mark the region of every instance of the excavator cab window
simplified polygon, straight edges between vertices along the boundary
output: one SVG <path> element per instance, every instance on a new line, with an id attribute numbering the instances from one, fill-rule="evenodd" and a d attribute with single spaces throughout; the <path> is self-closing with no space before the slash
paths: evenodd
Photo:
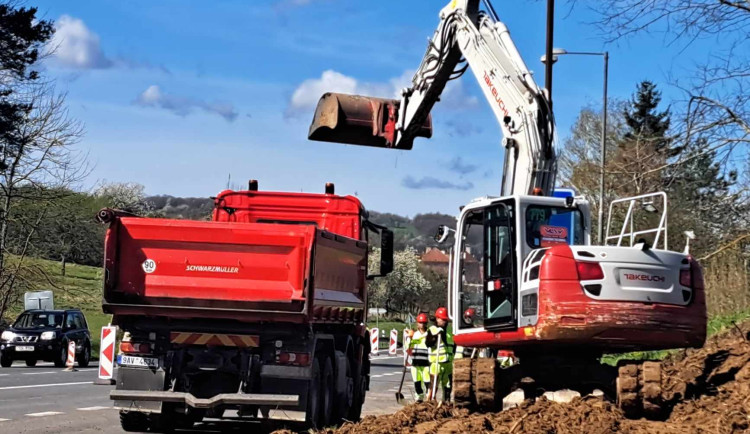
<path id="1" fill-rule="evenodd" d="M 484 327 L 494 326 L 499 328 L 510 325 L 515 325 L 516 312 L 514 275 L 515 265 L 515 248 L 513 239 L 512 208 L 503 204 L 488 208 L 485 212 L 484 228 L 485 232 L 484 272 L 485 316 Z"/>
<path id="2" fill-rule="evenodd" d="M 504 328 L 515 324 L 516 312 L 514 276 L 515 264 L 515 243 L 513 239 L 513 223 L 512 207 L 510 203 L 496 205 L 484 209 L 472 211 L 464 217 L 461 230 L 462 248 L 460 252 L 461 288 L 459 296 L 461 313 L 469 310 L 475 314 L 469 319 L 463 318 L 459 324 L 460 329 L 485 327 Z"/>
<path id="3" fill-rule="evenodd" d="M 552 247 L 557 244 L 580 245 L 584 244 L 583 215 L 579 209 L 537 205 L 531 205 L 526 208 L 525 222 L 526 226 L 526 241 L 529 247 L 536 248 Z"/>

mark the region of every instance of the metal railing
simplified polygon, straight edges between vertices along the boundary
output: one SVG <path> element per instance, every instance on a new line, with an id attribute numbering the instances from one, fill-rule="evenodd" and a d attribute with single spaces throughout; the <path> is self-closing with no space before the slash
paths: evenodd
<path id="1" fill-rule="evenodd" d="M 666 193 L 662 192 L 656 192 L 632 197 L 615 200 L 610 203 L 607 225 L 607 230 L 603 245 L 609 245 L 609 241 L 616 240 L 616 246 L 622 246 L 623 239 L 629 238 L 630 247 L 636 244 L 637 237 L 648 234 L 654 234 L 653 248 L 659 249 L 659 241 L 662 241 L 663 250 L 668 250 L 667 214 L 668 210 L 668 205 Z M 654 202 L 661 199 L 661 215 L 658 227 L 639 230 L 635 229 L 634 217 L 637 209 L 635 206 L 638 202 L 646 211 L 653 213 L 659 211 Z M 616 205 L 627 204 L 627 210 L 619 234 L 614 235 L 610 235 L 610 231 L 612 223 L 613 211 Z"/>

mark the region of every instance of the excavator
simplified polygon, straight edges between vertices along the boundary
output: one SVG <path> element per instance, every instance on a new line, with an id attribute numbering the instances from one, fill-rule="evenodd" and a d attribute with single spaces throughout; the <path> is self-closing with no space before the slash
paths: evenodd
<path id="1" fill-rule="evenodd" d="M 548 96 L 536 83 L 504 25 L 488 0 L 453 0 L 439 12 L 440 21 L 412 81 L 397 100 L 326 92 L 320 99 L 308 135 L 312 140 L 409 150 L 417 137 L 429 138 L 432 134 L 431 111 L 448 82 L 471 70 L 501 127 L 505 156 L 500 195 L 477 198 L 461 208 L 455 228 L 440 226 L 436 239 L 442 242 L 453 236 L 447 302 L 456 345 L 476 349 L 471 357 L 454 360 L 453 399 L 457 404 L 485 410 L 499 409 L 505 396 L 519 387 L 529 399 L 544 392 L 570 388 L 584 395 L 599 390 L 631 417 L 661 418 L 681 395 L 667 388 L 660 361 L 622 361 L 615 367 L 600 363 L 603 354 L 694 347 L 701 347 L 705 343 L 707 317 L 701 265 L 687 253 L 667 250 L 667 197 L 660 192 L 612 201 L 609 208 L 610 219 L 602 245 L 592 245 L 590 205 L 585 198 L 555 187 L 557 159 L 555 122 Z M 500 363 L 497 353 L 511 351 L 518 363 Z M 658 221 L 657 227 L 644 229 L 637 226 L 644 221 Z M 642 218 L 642 213 L 657 213 L 659 218 Z M 618 231 L 612 221 L 622 225 Z"/>

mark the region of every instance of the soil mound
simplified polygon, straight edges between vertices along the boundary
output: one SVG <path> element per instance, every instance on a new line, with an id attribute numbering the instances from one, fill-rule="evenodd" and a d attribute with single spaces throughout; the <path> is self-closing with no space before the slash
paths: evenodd
<path id="1" fill-rule="evenodd" d="M 479 433 L 487 432 L 506 433 L 604 433 L 618 432 L 642 434 L 691 433 L 731 433 L 750 432 L 750 322 L 746 322 L 709 339 L 703 348 L 683 351 L 668 358 L 663 365 L 663 382 L 672 411 L 661 421 L 629 420 L 612 404 L 593 397 L 577 398 L 567 405 L 543 400 L 528 402 L 517 408 L 497 413 L 472 413 L 449 404 L 425 403 L 408 406 L 392 415 L 370 416 L 355 424 L 348 423 L 335 430 L 325 431 L 329 434 L 397 434 L 401 433 L 418 434 Z"/>

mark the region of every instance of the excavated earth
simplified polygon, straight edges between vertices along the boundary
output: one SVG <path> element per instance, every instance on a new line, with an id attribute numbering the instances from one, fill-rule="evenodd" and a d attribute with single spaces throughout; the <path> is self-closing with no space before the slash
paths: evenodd
<path id="1" fill-rule="evenodd" d="M 447 404 L 427 403 L 407 406 L 394 414 L 366 417 L 357 424 L 350 423 L 325 432 L 331 434 L 385 434 L 482 433 L 486 432 L 509 433 L 608 433 L 615 432 L 644 434 L 699 433 L 733 433 L 750 432 L 750 322 L 746 322 L 709 339 L 703 348 L 680 352 L 665 360 L 663 381 L 668 397 L 674 405 L 671 412 L 662 421 L 628 420 L 613 404 L 594 397 L 575 398 L 571 403 L 562 404 L 544 400 L 525 403 L 519 407 L 497 413 L 473 413 Z"/>

